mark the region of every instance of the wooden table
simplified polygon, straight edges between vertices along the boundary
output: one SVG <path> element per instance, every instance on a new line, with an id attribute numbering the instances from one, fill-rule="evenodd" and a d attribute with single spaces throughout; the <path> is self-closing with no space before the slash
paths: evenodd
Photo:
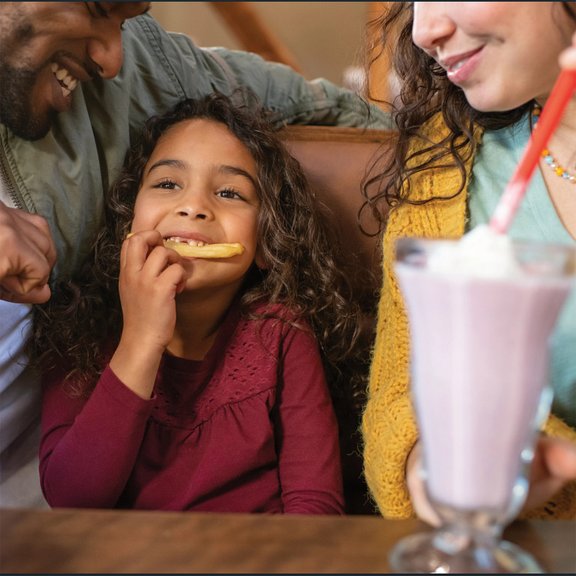
<path id="1" fill-rule="evenodd" d="M 393 521 L 367 516 L 330 517 L 245 515 L 60 509 L 56 510 L 0 510 L 0 572 L 5 573 L 224 573 L 385 573 L 389 571 L 388 552 L 400 537 L 426 528 L 417 521 Z M 576 522 L 558 521 L 550 522 L 533 521 L 514 523 L 506 532 L 507 538 L 530 551 L 546 570 L 557 573 L 576 573 Z"/>

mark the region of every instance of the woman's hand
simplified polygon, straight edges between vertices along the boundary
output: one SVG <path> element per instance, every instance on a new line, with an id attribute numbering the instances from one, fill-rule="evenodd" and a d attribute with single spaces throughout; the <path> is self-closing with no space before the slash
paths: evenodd
<path id="1" fill-rule="evenodd" d="M 541 506 L 551 499 L 554 495 L 566 482 L 576 480 L 576 445 L 565 440 L 547 437 L 541 435 L 536 444 L 535 453 L 530 472 L 530 488 L 522 511 L 525 512 Z M 421 472 L 422 457 L 420 443 L 416 443 L 407 460 L 406 473 L 407 485 L 414 510 L 420 519 L 434 526 L 438 526 L 441 520 L 432 507 L 427 497 Z"/>
<path id="2" fill-rule="evenodd" d="M 175 251 L 164 247 L 161 235 L 156 231 L 139 232 L 125 241 L 121 253 L 119 289 L 123 315 L 123 330 L 119 345 L 110 363 L 112 369 L 125 385 L 144 398 L 150 398 L 162 354 L 173 336 L 176 320 L 176 310 L 175 297 L 184 287 L 185 271 L 180 264 L 181 258 Z"/>
<path id="3" fill-rule="evenodd" d="M 421 444 L 417 442 L 410 453 L 406 465 L 406 471 L 407 487 L 414 510 L 418 518 L 434 526 L 439 526 L 441 522 L 439 517 L 432 507 L 427 497 L 422 471 L 422 463 Z"/>
<path id="4" fill-rule="evenodd" d="M 565 440 L 548 437 L 541 435 L 536 445 L 534 458 L 531 467 L 529 492 L 523 508 L 524 512 L 543 505 L 567 482 L 576 479 L 576 445 Z"/>
<path id="5" fill-rule="evenodd" d="M 560 63 L 561 67 L 565 69 L 576 70 L 576 32 L 572 38 L 572 46 L 566 49 L 561 53 L 560 58 Z"/>

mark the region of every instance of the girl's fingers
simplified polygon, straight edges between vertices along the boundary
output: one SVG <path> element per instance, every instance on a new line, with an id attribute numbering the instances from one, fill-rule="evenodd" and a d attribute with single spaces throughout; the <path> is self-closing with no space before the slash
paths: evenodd
<path id="1" fill-rule="evenodd" d="M 132 235 L 126 239 L 122 247 L 121 260 L 121 283 L 130 292 L 140 292 L 147 287 L 155 286 L 159 288 L 159 281 L 170 287 L 177 293 L 181 291 L 185 281 L 185 271 L 181 265 L 181 258 L 176 252 L 165 247 L 160 234 L 155 231 L 148 231 Z"/>
<path id="2" fill-rule="evenodd" d="M 149 262 L 152 255 L 156 253 L 165 255 L 163 259 L 165 268 L 166 263 L 173 263 L 179 261 L 179 256 L 172 251 L 168 250 L 164 247 L 162 236 L 156 231 L 144 231 L 133 235 L 129 235 L 123 244 L 121 255 L 121 267 L 131 266 L 137 269 L 141 269 Z M 152 261 L 158 261 L 158 255 L 156 254 Z M 157 273 L 161 268 L 156 267 Z"/>
<path id="3" fill-rule="evenodd" d="M 152 277 L 159 277 L 166 269 L 174 264 L 178 264 L 181 262 L 181 258 L 173 251 L 162 246 L 153 246 L 149 253 L 145 257 L 145 261 L 139 268 Z"/>

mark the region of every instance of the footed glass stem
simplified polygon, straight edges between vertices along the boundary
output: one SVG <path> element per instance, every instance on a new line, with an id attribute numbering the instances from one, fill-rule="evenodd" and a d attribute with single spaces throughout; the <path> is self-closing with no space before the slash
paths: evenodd
<path id="1" fill-rule="evenodd" d="M 544 573 L 542 569 L 532 556 L 520 548 L 507 541 L 493 539 L 491 543 L 474 541 L 458 533 L 454 533 L 449 526 L 439 531 L 415 534 L 400 541 L 393 550 L 390 559 L 391 568 L 397 573 L 480 574 L 499 574 Z"/>

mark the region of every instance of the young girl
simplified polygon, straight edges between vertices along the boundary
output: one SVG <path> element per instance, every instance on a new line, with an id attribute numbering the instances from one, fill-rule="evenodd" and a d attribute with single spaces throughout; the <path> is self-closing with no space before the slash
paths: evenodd
<path id="1" fill-rule="evenodd" d="M 393 271 L 394 243 L 399 236 L 458 237 L 471 228 L 488 221 L 525 148 L 539 108 L 544 105 L 562 66 L 576 68 L 574 53 L 565 49 L 572 42 L 576 47 L 576 5 L 572 2 L 413 2 L 392 2 L 380 22 L 382 45 L 394 47 L 394 69 L 401 90 L 393 111 L 398 131 L 398 143 L 390 163 L 373 176 L 371 184 L 380 183 L 379 194 L 366 198 L 386 226 L 383 238 L 384 275 L 375 348 L 372 363 L 367 406 L 363 418 L 365 469 L 368 484 L 384 516 L 405 518 L 414 512 L 431 523 L 437 520 L 424 495 L 419 469 L 419 443 L 409 393 L 409 342 L 407 322 Z M 552 382 L 556 398 L 533 464 L 531 489 L 525 512 L 534 517 L 574 518 L 576 514 L 576 481 L 576 459 L 575 446 L 566 440 L 576 441 L 576 294 L 572 292 L 557 326 L 552 347 Z M 543 159 L 510 230 L 511 237 L 575 245 L 576 233 L 576 94 L 550 141 L 548 154 Z"/>
<path id="2" fill-rule="evenodd" d="M 80 284 L 73 285 L 36 321 L 36 342 L 43 366 L 52 366 L 44 385 L 40 471 L 44 494 L 51 506 L 187 510 L 233 512 L 339 514 L 344 511 L 337 425 L 324 376 L 322 358 L 332 367 L 352 353 L 357 337 L 357 310 L 349 304 L 346 280 L 333 261 L 334 246 L 322 227 L 315 202 L 298 165 L 256 111 L 236 108 L 222 95 L 198 101 L 185 101 L 165 116 L 149 120 L 140 143 L 132 149 L 107 202 L 107 228 L 101 232 Z M 211 259 L 212 244 L 241 244 L 241 253 Z M 195 257 L 181 256 L 180 252 L 198 251 Z"/>

